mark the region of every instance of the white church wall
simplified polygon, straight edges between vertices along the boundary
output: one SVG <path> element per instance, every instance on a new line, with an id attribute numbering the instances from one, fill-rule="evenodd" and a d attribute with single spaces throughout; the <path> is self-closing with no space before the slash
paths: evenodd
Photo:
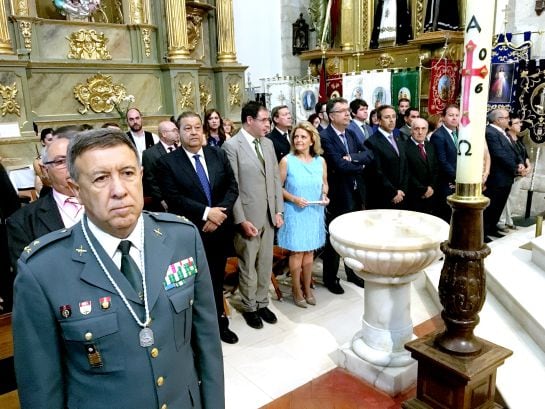
<path id="1" fill-rule="evenodd" d="M 259 84 L 259 78 L 271 77 L 277 74 L 283 75 L 282 71 L 281 44 L 282 40 L 280 35 L 281 13 L 281 5 L 280 1 L 262 0 L 233 0 L 233 13 L 235 33 L 235 42 L 237 53 L 237 60 L 243 65 L 248 65 L 246 75 L 250 74 L 253 86 Z"/>

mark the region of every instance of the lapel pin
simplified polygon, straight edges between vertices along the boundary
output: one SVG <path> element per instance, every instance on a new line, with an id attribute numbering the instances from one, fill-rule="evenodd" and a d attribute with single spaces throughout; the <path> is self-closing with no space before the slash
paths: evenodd
<path id="1" fill-rule="evenodd" d="M 79 302 L 79 309 L 81 314 L 84 315 L 88 315 L 92 310 L 92 303 L 89 299 L 89 301 L 83 301 Z"/>
<path id="2" fill-rule="evenodd" d="M 24 249 L 24 250 L 27 254 L 32 252 L 32 250 L 29 246 L 25 246 Z"/>
<path id="3" fill-rule="evenodd" d="M 71 315 L 71 305 L 63 305 L 59 307 L 60 313 L 63 318 L 69 318 Z"/>
<path id="4" fill-rule="evenodd" d="M 155 232 L 157 236 L 162 236 L 162 233 L 159 228 L 155 228 L 157 229 L 154 229 L 154 234 Z"/>
<path id="5" fill-rule="evenodd" d="M 99 299 L 99 301 L 101 309 L 106 310 L 110 308 L 111 304 L 111 297 L 107 296 L 108 297 L 103 297 Z"/>

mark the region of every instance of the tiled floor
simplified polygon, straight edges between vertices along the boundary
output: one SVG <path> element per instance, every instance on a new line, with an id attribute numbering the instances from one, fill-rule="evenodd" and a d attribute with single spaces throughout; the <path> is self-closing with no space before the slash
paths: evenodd
<path id="1" fill-rule="evenodd" d="M 364 409 L 398 409 L 403 401 L 415 396 L 416 388 L 410 390 L 393 398 L 383 392 L 376 390 L 370 385 L 343 369 L 336 368 L 306 384 L 262 407 L 262 409 Z"/>
<path id="2" fill-rule="evenodd" d="M 264 324 L 264 329 L 256 330 L 248 327 L 236 307 L 239 301 L 236 294 L 229 300 L 232 307 L 230 328 L 239 335 L 240 342 L 234 345 L 223 344 L 227 409 L 255 409 L 271 403 L 276 399 L 283 403 L 286 394 L 293 392 L 297 402 L 297 406 L 277 406 L 281 408 L 292 408 L 303 409 L 310 408 L 345 409 L 369 407 L 386 408 L 395 407 L 397 401 L 378 391 L 379 395 L 387 397 L 382 406 L 349 406 L 350 400 L 329 403 L 309 401 L 303 404 L 303 396 L 310 396 L 309 389 L 314 394 L 317 389 L 341 392 L 342 388 L 333 386 L 338 382 L 347 382 L 348 376 L 344 371 L 335 370 L 339 347 L 348 342 L 361 327 L 365 290 L 343 281 L 344 295 L 333 295 L 320 284 L 316 285 L 315 293 L 317 305 L 303 309 L 293 305 L 289 286 L 281 286 L 285 297 L 283 302 L 276 301 L 271 289 L 272 300 L 269 306 L 278 316 L 278 323 L 274 325 Z M 411 315 L 415 326 L 438 314 L 438 310 L 427 294 L 422 282 L 416 281 L 412 287 L 412 304 Z M 368 385 L 354 378 L 364 391 L 372 390 Z M 373 392 L 364 399 L 375 399 L 377 395 Z M 348 398 L 339 394 L 338 399 Z M 343 374 L 336 380 L 339 373 Z"/>

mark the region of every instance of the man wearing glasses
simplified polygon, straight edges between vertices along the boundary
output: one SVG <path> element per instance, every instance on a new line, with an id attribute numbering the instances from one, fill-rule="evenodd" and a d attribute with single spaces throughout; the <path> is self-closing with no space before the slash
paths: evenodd
<path id="1" fill-rule="evenodd" d="M 160 157 L 176 150 L 180 142 L 180 135 L 176 124 L 170 121 L 163 121 L 158 124 L 159 142 L 142 152 L 142 164 L 144 171 L 143 181 L 144 197 L 151 197 L 151 204 L 145 204 L 145 210 L 164 212 L 168 211 L 168 207 L 164 199 L 155 177 L 155 171 L 157 163 Z"/>
<path id="2" fill-rule="evenodd" d="M 373 153 L 362 145 L 352 131 L 347 128 L 351 120 L 349 104 L 346 99 L 340 98 L 335 98 L 328 101 L 326 106 L 330 125 L 320 133 L 321 142 L 328 170 L 328 180 L 329 190 L 328 194 L 330 201 L 326 214 L 326 226 L 336 217 L 346 213 L 365 209 L 365 184 L 363 180 L 364 169 L 373 161 Z M 340 258 L 331 245 L 328 233 L 323 256 L 323 283 L 329 291 L 335 294 L 343 294 L 344 290 L 339 283 L 338 272 Z M 359 286 L 364 288 L 364 281 L 345 265 L 347 280 Z"/>
<path id="3" fill-rule="evenodd" d="M 525 168 L 523 162 L 510 138 L 506 133 L 506 130 L 509 126 L 509 112 L 503 109 L 495 109 L 490 112 L 487 117 L 489 124 L 486 128 L 485 136 L 491 159 L 490 173 L 487 180 L 486 189 L 483 193 L 490 199 L 490 204 L 485 210 L 483 215 L 485 242 L 492 241 L 489 236 L 502 237 L 504 236 L 498 231 L 497 224 L 507 201 L 515 176 L 523 174 Z"/>
<path id="4" fill-rule="evenodd" d="M 68 145 L 74 132 L 68 132 L 56 135 L 52 143 L 45 148 L 42 159 L 43 165 L 43 171 L 51 183 L 52 193 L 44 196 L 17 211 L 8 219 L 7 223 L 10 258 L 14 271 L 17 264 L 17 260 L 28 245 L 38 238 L 50 232 L 74 225 L 81 219 L 84 210 L 77 200 L 68 184 L 69 175 L 66 164 L 66 155 Z"/>
<path id="5" fill-rule="evenodd" d="M 263 327 L 263 321 L 272 324 L 277 323 L 277 317 L 268 307 L 268 291 L 272 269 L 273 255 L 274 227 L 279 228 L 283 225 L 283 197 L 278 165 L 273 143 L 265 136 L 270 130 L 269 114 L 266 108 L 257 102 L 251 101 L 242 107 L 241 114 L 242 129 L 233 137 L 225 142 L 222 147 L 226 152 L 239 187 L 239 196 L 233 207 L 234 222 L 238 227 L 233 241 L 239 261 L 239 288 L 242 300 L 243 317 L 248 325 L 256 330 Z"/>

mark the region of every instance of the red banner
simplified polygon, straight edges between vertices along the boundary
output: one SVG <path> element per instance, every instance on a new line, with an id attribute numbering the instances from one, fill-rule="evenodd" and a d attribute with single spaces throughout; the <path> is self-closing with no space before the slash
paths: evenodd
<path id="1" fill-rule="evenodd" d="M 428 105 L 428 114 L 440 114 L 445 107 L 450 104 L 456 103 L 460 92 L 460 61 L 455 61 L 444 59 L 438 60 L 434 58 L 431 62 L 431 68 L 429 92 Z"/>
<path id="2" fill-rule="evenodd" d="M 343 93 L 342 80 L 342 74 L 333 74 L 335 75 L 328 76 L 326 81 L 327 95 L 328 99 L 342 97 Z"/>

